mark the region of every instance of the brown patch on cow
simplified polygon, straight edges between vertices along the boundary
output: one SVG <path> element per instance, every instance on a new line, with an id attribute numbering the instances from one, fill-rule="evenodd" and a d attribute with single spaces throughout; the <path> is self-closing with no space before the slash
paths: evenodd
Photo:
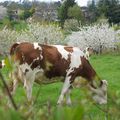
<path id="1" fill-rule="evenodd" d="M 69 66 L 70 62 L 70 57 L 68 54 L 68 60 L 66 60 L 63 58 L 62 57 L 60 53 L 59 52 L 56 47 L 53 46 L 43 45 L 41 46 L 43 50 L 43 54 L 42 67 L 44 69 L 45 73 L 46 76 L 50 78 L 58 76 L 66 76 L 66 70 Z M 49 70 L 48 68 L 49 66 Z"/>
<path id="2" fill-rule="evenodd" d="M 67 76 L 71 76 L 70 80 L 70 84 L 72 84 L 73 83 L 75 78 L 78 76 L 79 76 L 79 68 L 72 68 L 73 71 Z"/>
<path id="3" fill-rule="evenodd" d="M 11 48 L 10 51 L 10 55 L 13 55 L 16 49 L 16 47 L 21 43 L 14 43 Z"/>
<path id="4" fill-rule="evenodd" d="M 73 47 L 66 47 L 68 46 L 64 47 L 65 50 L 72 53 L 73 51 Z"/>
<path id="5" fill-rule="evenodd" d="M 88 81 L 92 81 L 93 79 L 94 77 L 95 79 L 96 73 L 94 69 L 93 69 L 88 60 L 84 57 L 80 57 L 82 63 L 79 68 L 79 75 L 83 77 L 84 79 L 85 77 Z"/>
<path id="6" fill-rule="evenodd" d="M 15 54 L 15 62 L 16 60 L 20 62 L 20 64 L 26 63 L 30 65 L 33 61 L 35 58 L 36 60 L 38 56 L 40 60 L 41 59 L 40 56 L 41 50 L 35 49 L 34 48 L 33 44 L 32 44 L 25 42 L 26 43 L 21 43 L 21 44 L 17 46 Z M 36 64 L 32 65 L 32 68 L 38 67 L 37 66 L 39 63 L 37 63 L 37 65 Z"/>

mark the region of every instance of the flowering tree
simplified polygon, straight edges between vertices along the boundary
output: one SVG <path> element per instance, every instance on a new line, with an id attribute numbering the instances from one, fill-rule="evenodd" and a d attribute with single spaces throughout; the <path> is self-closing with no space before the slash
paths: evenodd
<path id="1" fill-rule="evenodd" d="M 12 43 L 16 42 L 17 38 L 19 35 L 16 31 L 12 30 L 11 30 L 4 28 L 4 29 L 0 31 L 0 52 L 3 53 L 3 54 L 8 52 Z"/>
<path id="2" fill-rule="evenodd" d="M 111 27 L 108 27 L 110 26 L 106 23 L 107 24 L 99 24 L 91 26 L 84 27 L 80 28 L 81 29 L 77 32 L 74 32 L 66 38 L 66 41 L 68 41 L 68 45 L 77 46 L 81 48 L 82 49 L 86 49 L 84 48 L 89 47 L 91 46 L 92 48 L 100 53 L 101 51 L 102 50 L 108 48 L 112 48 L 116 47 L 116 43 L 120 41 L 120 40 L 117 36 L 118 33 Z"/>
<path id="3" fill-rule="evenodd" d="M 2 51 L 4 53 L 8 52 L 10 48 L 11 45 L 15 42 L 21 42 L 25 41 L 32 42 L 38 42 L 42 44 L 48 44 L 46 43 L 51 44 L 60 44 L 64 42 L 63 39 L 64 41 L 64 36 L 60 28 L 56 25 L 50 25 L 52 24 L 46 25 L 42 24 L 42 25 L 38 23 L 29 23 L 28 26 L 27 30 L 20 32 L 19 32 L 5 28 L 4 29 L 0 31 L 0 51 Z"/>
<path id="4" fill-rule="evenodd" d="M 64 38 L 64 36 L 60 28 L 61 27 L 59 27 L 56 25 L 49 24 L 49 25 L 42 24 L 42 25 L 38 23 L 32 23 L 28 24 L 28 30 L 22 32 L 21 34 L 17 39 L 17 41 L 21 41 L 21 40 L 33 42 L 45 43 L 46 42 L 49 44 L 57 44 L 61 42 L 62 42 L 62 41 Z"/>

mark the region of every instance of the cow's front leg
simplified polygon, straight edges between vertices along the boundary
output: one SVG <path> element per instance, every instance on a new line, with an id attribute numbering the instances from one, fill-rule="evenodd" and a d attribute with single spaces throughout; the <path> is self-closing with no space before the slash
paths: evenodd
<path id="1" fill-rule="evenodd" d="M 72 102 L 71 101 L 70 95 L 71 91 L 70 87 L 66 94 L 66 103 L 67 105 L 71 105 Z"/>
<path id="2" fill-rule="evenodd" d="M 67 76 L 64 83 L 61 93 L 58 100 L 57 104 L 62 104 L 62 103 L 64 99 L 65 94 L 69 91 L 70 85 L 71 87 L 70 80 L 71 76 Z"/>
<path id="3" fill-rule="evenodd" d="M 29 103 L 32 103 L 32 87 L 33 87 L 33 84 L 35 79 L 34 73 L 33 75 L 31 74 L 31 72 L 26 73 L 26 75 L 24 76 L 24 86 L 26 91 L 27 98 Z M 32 76 L 31 75 L 32 75 Z"/>

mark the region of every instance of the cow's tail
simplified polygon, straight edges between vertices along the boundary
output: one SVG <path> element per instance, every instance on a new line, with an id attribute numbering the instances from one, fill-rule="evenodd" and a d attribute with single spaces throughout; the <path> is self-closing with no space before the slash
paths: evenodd
<path id="1" fill-rule="evenodd" d="M 10 51 L 10 55 L 13 55 L 16 49 L 16 47 L 21 43 L 18 42 L 14 43 L 11 47 Z"/>

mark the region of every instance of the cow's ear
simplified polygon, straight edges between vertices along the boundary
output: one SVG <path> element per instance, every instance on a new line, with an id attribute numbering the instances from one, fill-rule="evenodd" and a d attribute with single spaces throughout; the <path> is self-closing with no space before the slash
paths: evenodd
<path id="1" fill-rule="evenodd" d="M 108 83 L 106 80 L 101 80 L 100 85 L 100 87 L 104 85 L 106 85 L 107 87 Z"/>
<path id="2" fill-rule="evenodd" d="M 103 81 L 101 79 L 100 84 L 100 88 L 103 84 Z"/>
<path id="3" fill-rule="evenodd" d="M 104 85 L 108 85 L 108 84 L 107 80 L 102 80 L 102 81 Z"/>

